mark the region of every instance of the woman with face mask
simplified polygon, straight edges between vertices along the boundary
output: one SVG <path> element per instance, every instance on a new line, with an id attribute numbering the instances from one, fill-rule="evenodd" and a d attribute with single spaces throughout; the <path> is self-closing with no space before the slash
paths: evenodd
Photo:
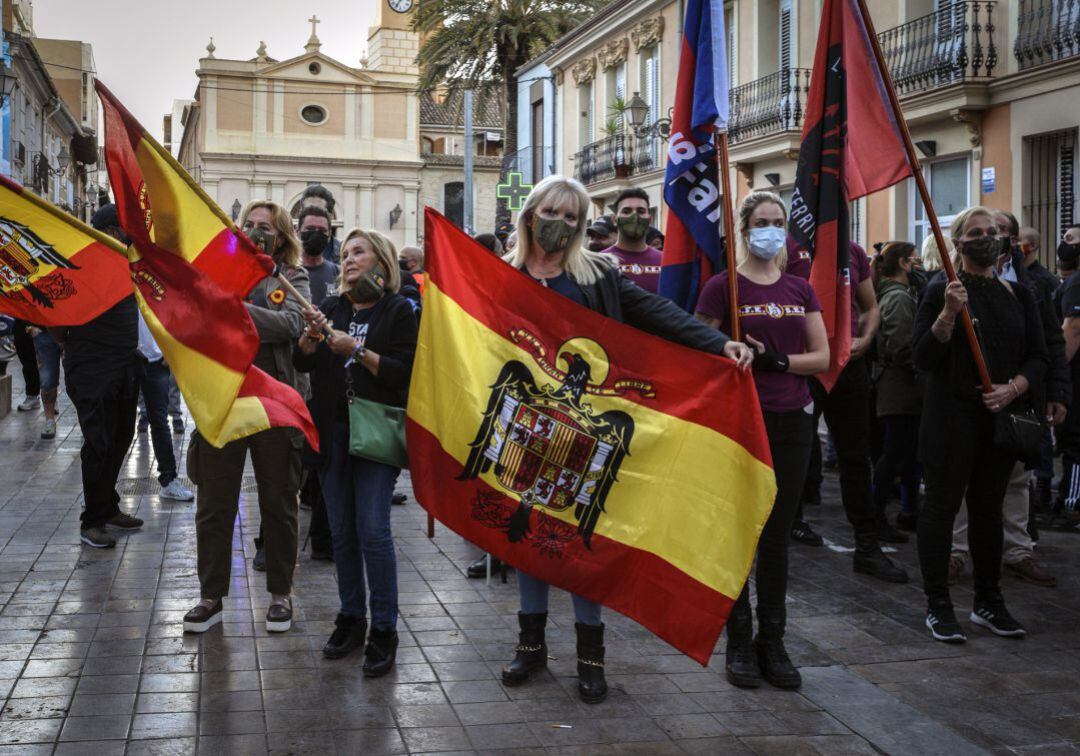
<path id="1" fill-rule="evenodd" d="M 975 595 L 970 621 L 1004 637 L 1023 637 L 1025 630 L 1008 612 L 1000 588 L 1003 537 L 1002 506 L 1006 488 L 1017 458 L 994 444 L 995 414 L 1029 403 L 1032 391 L 1047 371 L 1048 353 L 1034 297 L 1026 287 L 1001 280 L 993 274 L 999 250 L 992 210 L 978 206 L 961 211 L 949 231 L 961 262 L 957 282 L 938 278 L 929 284 L 919 304 L 913 334 L 914 368 L 926 374 L 919 438 L 919 456 L 924 468 L 926 497 L 918 522 L 918 551 L 928 605 L 925 623 L 935 639 L 955 644 L 967 640 L 954 612 L 948 586 L 948 572 L 954 520 L 962 501 L 966 500 Z M 965 306 L 973 317 L 993 387 L 983 394 L 975 362 L 959 321 Z"/>
<path id="2" fill-rule="evenodd" d="M 398 292 L 402 283 L 397 251 L 390 239 L 377 231 L 351 230 L 341 246 L 341 266 L 337 294 L 303 312 L 308 325 L 292 354 L 297 369 L 311 374 L 314 391 L 310 407 L 320 442 L 319 474 L 331 532 L 340 603 L 334 630 L 323 649 L 324 657 L 336 659 L 365 644 L 363 673 L 370 678 L 387 674 L 395 662 L 398 639 L 396 628 L 398 610 L 396 562 L 390 523 L 391 499 L 399 468 L 349 454 L 348 394 L 393 407 L 404 407 L 419 330 L 412 305 Z"/>
<path id="3" fill-rule="evenodd" d="M 876 359 L 873 370 L 876 393 L 876 413 L 883 426 L 883 448 L 874 469 L 874 501 L 877 517 L 879 541 L 891 543 L 907 543 L 909 538 L 887 520 L 886 510 L 897 476 L 902 476 L 901 511 L 896 521 L 913 530 L 917 514 L 916 503 L 920 479 L 916 457 L 919 419 L 922 403 L 920 386 L 912 362 L 912 345 L 911 338 L 918 298 L 916 279 L 918 255 L 914 245 L 904 241 L 892 241 L 884 244 L 873 264 L 876 294 L 881 315 L 881 324 L 876 339 Z"/>
<path id="4" fill-rule="evenodd" d="M 746 196 L 740 208 L 737 278 L 740 328 L 747 342 L 756 349 L 753 372 L 771 450 L 777 485 L 776 501 L 759 540 L 756 572 L 758 635 L 754 640 L 748 584 L 743 590 L 728 617 L 726 674 L 731 683 L 741 687 L 759 687 L 762 677 L 779 688 L 798 688 L 802 678 L 791 662 L 783 643 L 790 532 L 809 463 L 814 430 L 813 407 L 807 376 L 825 371 L 829 364 L 829 350 L 820 304 L 807 280 L 786 273 L 786 209 L 781 199 L 771 192 L 755 191 Z M 698 300 L 696 317 L 707 324 L 725 331 L 730 329 L 728 271 L 710 278 Z"/>
<path id="5" fill-rule="evenodd" d="M 265 620 L 267 632 L 283 632 L 291 628 L 292 606 L 290 597 L 297 550 L 297 495 L 300 487 L 303 435 L 294 428 L 271 428 L 229 443 L 217 450 L 194 433 L 188 453 L 188 473 L 198 486 L 196 515 L 198 566 L 202 600 L 184 616 L 184 632 L 204 632 L 222 620 L 222 598 L 228 595 L 233 533 L 246 458 L 250 451 L 256 479 L 261 523 L 257 548 L 264 551 L 268 589 L 272 596 Z M 304 329 L 300 302 L 285 290 L 277 278 L 269 275 L 252 290 L 245 305 L 259 335 L 260 346 L 252 364 L 273 378 L 294 387 L 305 399 L 308 393 L 307 377 L 298 374 L 292 364 L 292 344 Z M 253 201 L 244 209 L 239 222 L 242 231 L 263 251 L 272 257 L 295 289 L 306 299 L 310 296 L 307 272 L 298 264 L 300 249 L 288 211 L 271 201 Z"/>
<path id="6" fill-rule="evenodd" d="M 619 273 L 616 258 L 584 249 L 585 221 L 590 203 L 586 190 L 578 181 L 554 174 L 539 182 L 531 191 L 518 217 L 518 246 L 503 259 L 535 281 L 575 303 L 652 334 L 689 347 L 728 357 L 747 368 L 754 356 L 746 346 L 700 323 L 668 300 L 644 291 Z M 547 665 L 547 648 L 545 640 L 549 585 L 519 570 L 519 642 L 514 660 L 502 670 L 503 684 L 513 686 L 525 683 L 532 674 Z M 580 699 L 588 703 L 598 703 L 606 697 L 607 689 L 603 668 L 604 648 L 600 605 L 573 595 L 577 649 Z"/>

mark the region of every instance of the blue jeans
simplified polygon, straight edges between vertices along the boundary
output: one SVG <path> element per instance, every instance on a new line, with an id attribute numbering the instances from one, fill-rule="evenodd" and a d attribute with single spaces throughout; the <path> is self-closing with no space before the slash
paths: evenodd
<path id="1" fill-rule="evenodd" d="M 328 462 L 319 474 L 331 532 L 342 614 L 358 618 L 366 618 L 365 569 L 370 597 L 371 628 L 384 631 L 396 630 L 398 603 L 396 560 L 390 524 L 391 499 L 399 468 L 352 456 L 348 450 L 349 432 L 348 423 L 336 423 L 328 453 Z"/>
<path id="2" fill-rule="evenodd" d="M 158 479 L 160 486 L 166 486 L 177 478 L 177 465 L 168 423 L 167 412 L 169 397 L 170 370 L 162 359 L 152 363 L 140 358 L 139 385 L 146 409 L 146 415 L 149 423 L 152 443 L 159 471 Z"/>
<path id="3" fill-rule="evenodd" d="M 521 613 L 530 614 L 544 613 L 548 611 L 548 600 L 550 585 L 520 570 L 516 570 L 518 579 Z M 602 606 L 575 594 L 571 594 L 576 621 L 582 624 L 596 626 L 602 623 L 601 612 Z"/>
<path id="4" fill-rule="evenodd" d="M 40 379 L 40 390 L 45 391 L 55 390 L 59 387 L 61 352 L 61 347 L 48 332 L 43 332 L 34 337 L 34 346 L 37 356 Z"/>

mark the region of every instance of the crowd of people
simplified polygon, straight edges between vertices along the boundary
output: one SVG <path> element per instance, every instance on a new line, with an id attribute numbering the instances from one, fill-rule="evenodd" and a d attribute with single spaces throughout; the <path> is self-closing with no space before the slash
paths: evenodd
<path id="1" fill-rule="evenodd" d="M 1040 236 L 1005 211 L 976 206 L 961 211 L 947 231 L 948 248 L 899 240 L 876 244 L 872 255 L 850 244 L 851 355 L 828 392 L 817 378 L 829 368 L 831 354 L 820 302 L 808 281 L 812 257 L 787 235 L 788 209 L 776 193 L 753 191 L 741 201 L 734 236 L 737 266 L 709 280 L 692 315 L 657 294 L 664 236 L 650 224 L 649 196 L 639 188 L 622 191 L 607 214 L 588 222 L 591 201 L 580 182 L 552 175 L 533 187 L 513 230 L 477 236 L 477 241 L 537 283 L 576 303 L 660 338 L 730 359 L 753 374 L 775 470 L 777 498 L 759 540 L 755 573 L 757 633 L 748 583 L 732 607 L 727 627 L 726 674 L 735 686 L 797 688 L 802 681 L 784 646 L 789 544 L 823 545 L 806 514 L 821 503 L 822 467 L 837 467 L 843 511 L 854 532 L 853 571 L 890 583 L 908 582 L 908 572 L 883 551 L 881 543 L 904 544 L 913 531 L 927 604 L 925 625 L 937 641 L 965 641 L 948 589 L 963 573 L 970 553 L 976 597 L 969 621 L 1001 637 L 1023 637 L 1024 626 L 1008 611 L 1000 585 L 1003 569 L 1037 587 L 1054 585 L 1054 577 L 1034 555 L 1039 529 L 1080 527 L 1080 411 L 1070 412 L 1080 376 L 1080 225 L 1067 229 L 1055 249 L 1059 278 L 1040 264 Z M 136 429 L 137 399 L 142 394 L 164 498 L 195 501 L 200 600 L 184 617 L 184 631 L 201 634 L 220 622 L 230 583 L 232 542 L 244 469 L 250 454 L 261 520 L 253 567 L 267 574 L 267 632 L 286 632 L 292 623 L 292 582 L 298 554 L 300 502 L 311 508 L 311 558 L 334 561 L 341 604 L 323 655 L 337 660 L 363 648 L 363 673 L 374 678 L 393 669 L 398 643 L 397 570 L 390 512 L 406 498 L 394 490 L 402 468 L 392 458 L 357 455 L 349 420 L 354 401 L 404 409 L 423 310 L 424 252 L 416 247 L 400 248 L 377 230 L 354 229 L 335 239 L 333 195 L 315 184 L 305 193 L 297 218 L 270 200 L 249 202 L 237 222 L 242 232 L 275 260 L 290 286 L 270 275 L 255 287 L 245 304 L 261 340 L 254 364 L 307 399 L 321 447 L 316 454 L 294 428 L 272 428 L 216 448 L 193 432 L 186 465 L 198 496 L 181 485 L 169 430 L 171 375 L 131 296 L 85 326 L 45 330 L 19 323 L 16 338 L 26 380 L 25 412 L 44 407 L 43 439 L 55 437 L 60 366 L 82 430 L 83 542 L 92 548 L 116 545 L 111 529 L 138 530 L 143 521 L 120 510 L 116 480 Z M 501 677 L 507 686 L 522 685 L 549 660 L 545 636 L 550 585 L 518 570 L 519 642 Z M 603 614 L 598 603 L 573 595 L 580 698 L 591 704 L 605 699 Z M 126 242 L 114 206 L 105 206 L 92 219 L 95 227 Z M 987 388 L 964 333 L 963 312 L 970 313 L 990 383 Z M 736 276 L 740 341 L 730 339 L 729 277 Z M 465 568 L 471 578 L 484 576 L 494 560 L 482 557 Z M 949 281 L 941 270 L 942 253 L 955 263 L 959 280 Z M 1054 457 L 1060 451 L 1064 473 L 1053 495 Z"/>

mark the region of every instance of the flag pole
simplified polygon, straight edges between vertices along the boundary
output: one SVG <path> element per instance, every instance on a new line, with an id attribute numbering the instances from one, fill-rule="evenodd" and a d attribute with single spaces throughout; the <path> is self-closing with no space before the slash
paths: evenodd
<path id="1" fill-rule="evenodd" d="M 884 81 L 894 117 L 899 129 L 918 192 L 928 217 L 944 271 L 950 282 L 958 280 L 955 269 L 948 255 L 942 230 L 920 167 L 913 143 L 880 46 L 865 0 L 856 0 L 880 72 Z M 975 361 L 984 393 L 992 392 L 992 383 L 968 308 L 961 309 L 961 321 L 971 353 Z"/>
<path id="2" fill-rule="evenodd" d="M 740 327 L 738 319 L 738 294 L 735 249 L 736 235 L 735 231 L 730 183 L 730 163 L 728 147 L 728 135 L 726 130 L 717 133 L 715 139 L 719 160 L 719 179 L 722 184 L 721 191 L 723 221 L 728 277 L 728 291 L 730 318 L 730 337 L 737 342 L 741 339 Z"/>

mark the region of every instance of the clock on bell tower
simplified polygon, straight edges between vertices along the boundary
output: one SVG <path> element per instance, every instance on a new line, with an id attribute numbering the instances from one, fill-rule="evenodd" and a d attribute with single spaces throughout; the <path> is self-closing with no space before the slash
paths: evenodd
<path id="1" fill-rule="evenodd" d="M 368 67 L 389 72 L 417 74 L 415 59 L 419 45 L 419 35 L 411 29 L 417 0 L 379 0 L 376 14 L 375 25 L 369 30 L 368 47 Z"/>

